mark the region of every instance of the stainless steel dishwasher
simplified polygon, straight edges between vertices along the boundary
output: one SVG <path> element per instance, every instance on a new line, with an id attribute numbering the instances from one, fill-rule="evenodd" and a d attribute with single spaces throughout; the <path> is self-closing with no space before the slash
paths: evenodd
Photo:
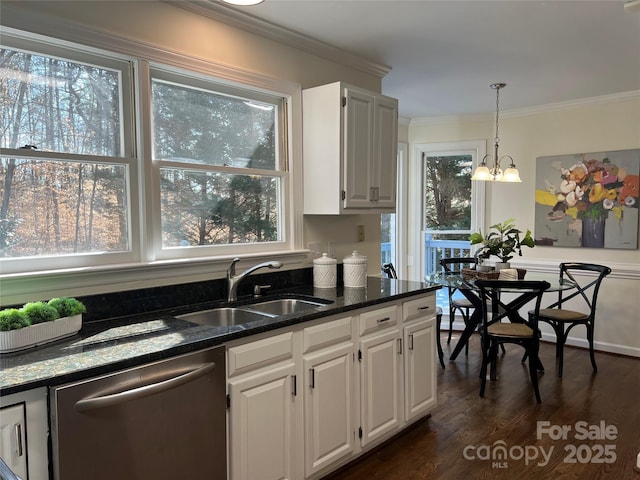
<path id="1" fill-rule="evenodd" d="M 226 415 L 225 358 L 224 347 L 217 347 L 100 377 L 53 388 L 51 397 L 52 435 L 54 476 L 56 480 L 161 480 L 190 479 L 225 480 L 227 476 L 226 459 Z"/>

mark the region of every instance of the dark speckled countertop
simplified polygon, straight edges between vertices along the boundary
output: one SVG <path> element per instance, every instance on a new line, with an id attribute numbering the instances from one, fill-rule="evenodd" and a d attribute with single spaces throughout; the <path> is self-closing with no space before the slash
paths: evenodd
<path id="1" fill-rule="evenodd" d="M 305 313 L 265 319 L 241 325 L 219 327 L 201 326 L 173 317 L 180 314 L 225 305 L 221 302 L 213 302 L 84 323 L 82 328 L 77 335 L 55 343 L 20 352 L 0 356 L 0 396 L 39 387 L 57 385 L 105 374 L 186 353 L 222 344 L 231 340 L 365 307 L 424 293 L 440 288 L 439 285 L 382 278 L 369 277 L 366 289 L 342 289 L 315 290 L 311 287 L 300 287 L 286 290 L 291 294 L 315 296 L 335 300 L 332 304 Z M 282 291 L 263 296 L 263 300 L 287 296 Z"/>

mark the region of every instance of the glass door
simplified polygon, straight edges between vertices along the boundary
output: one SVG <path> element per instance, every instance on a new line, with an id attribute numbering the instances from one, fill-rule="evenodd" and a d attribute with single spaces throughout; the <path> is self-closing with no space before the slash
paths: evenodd
<path id="1" fill-rule="evenodd" d="M 394 267 L 399 278 L 406 278 L 405 274 L 406 270 L 406 236 L 407 232 L 406 225 L 406 207 L 408 199 L 407 192 L 407 157 L 408 145 L 405 143 L 398 143 L 397 166 L 396 213 L 390 214 L 381 214 L 381 266 L 391 263 Z"/>

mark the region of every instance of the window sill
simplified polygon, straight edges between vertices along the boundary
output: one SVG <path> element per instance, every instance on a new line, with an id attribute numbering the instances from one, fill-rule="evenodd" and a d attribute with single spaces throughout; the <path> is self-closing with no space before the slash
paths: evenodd
<path id="1" fill-rule="evenodd" d="M 227 257 L 179 259 L 130 264 L 121 264 L 97 267 L 74 268 L 25 273 L 19 273 L 0 276 L 0 306 L 15 305 L 37 300 L 46 300 L 60 296 L 80 296 L 123 291 L 135 289 L 201 281 L 224 277 L 231 261 L 235 256 Z M 237 269 L 241 270 L 257 263 L 267 260 L 277 260 L 283 263 L 284 269 L 298 268 L 306 264 L 308 249 L 257 255 L 238 255 L 242 259 Z"/>

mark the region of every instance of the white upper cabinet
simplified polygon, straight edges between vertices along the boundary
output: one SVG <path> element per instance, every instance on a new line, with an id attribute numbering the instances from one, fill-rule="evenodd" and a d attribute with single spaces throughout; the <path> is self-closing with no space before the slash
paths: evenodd
<path id="1" fill-rule="evenodd" d="M 398 100 L 339 82 L 303 90 L 304 214 L 386 213 L 395 211 Z"/>

